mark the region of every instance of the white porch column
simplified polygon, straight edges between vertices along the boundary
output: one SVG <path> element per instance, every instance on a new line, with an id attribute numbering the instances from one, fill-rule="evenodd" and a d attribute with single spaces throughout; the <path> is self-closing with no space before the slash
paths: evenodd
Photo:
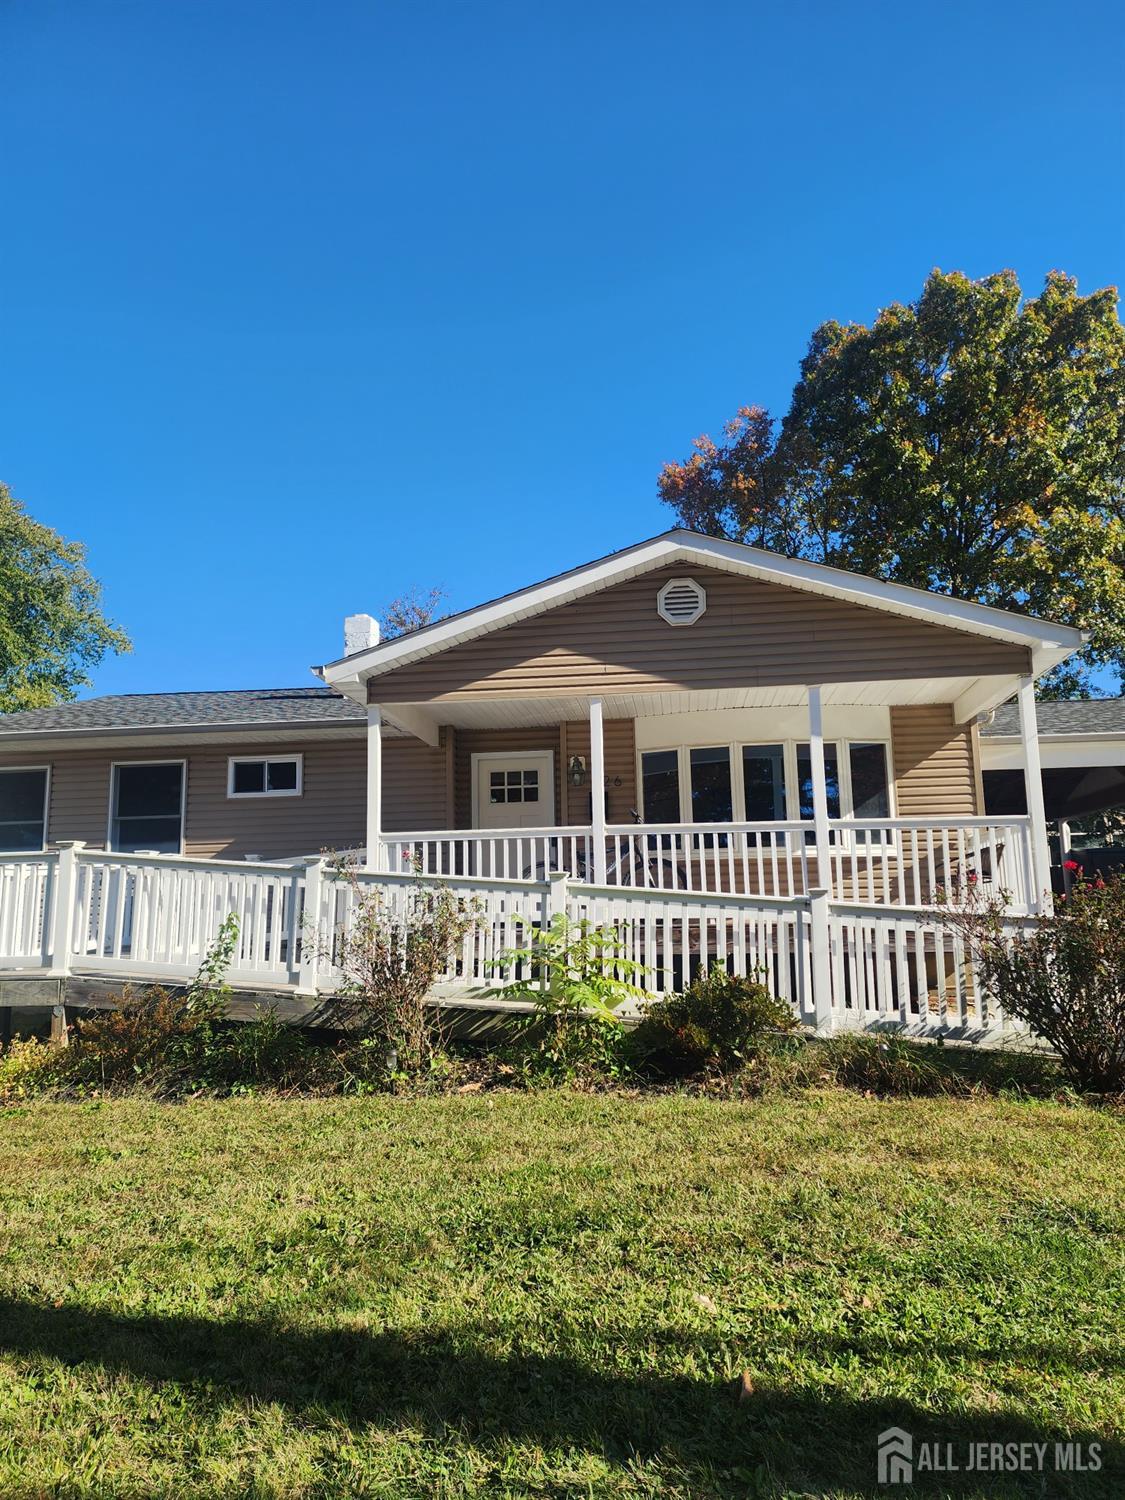
<path id="1" fill-rule="evenodd" d="M 593 876 L 595 885 L 606 884 L 606 822 L 603 717 L 603 704 L 601 698 L 593 698 L 589 702 L 590 724 L 590 767 L 591 813 L 593 856 Z"/>
<path id="2" fill-rule="evenodd" d="M 381 867 L 382 803 L 382 764 L 381 733 L 382 715 L 379 705 L 369 705 L 367 713 L 368 722 L 367 737 L 366 832 L 366 864 L 368 868 L 377 869 Z"/>
<path id="3" fill-rule="evenodd" d="M 830 898 L 833 893 L 830 834 L 824 754 L 823 719 L 820 685 L 811 685 L 808 689 L 809 713 L 809 736 L 817 873 L 817 886 L 824 889 Z"/>
<path id="4" fill-rule="evenodd" d="M 1029 675 L 1021 678 L 1018 693 L 1018 703 L 1026 802 L 1030 820 L 1032 879 L 1031 901 L 1033 910 L 1050 913 L 1053 908 L 1050 867 L 1050 855 L 1043 794 L 1041 762 L 1034 691 L 1034 679 Z"/>

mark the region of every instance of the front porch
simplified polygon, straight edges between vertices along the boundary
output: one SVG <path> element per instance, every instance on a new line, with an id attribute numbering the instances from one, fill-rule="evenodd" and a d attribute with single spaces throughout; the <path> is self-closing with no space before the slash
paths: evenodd
<path id="1" fill-rule="evenodd" d="M 967 885 L 1003 900 L 1013 916 L 1038 912 L 1051 900 L 1049 856 L 1042 800 L 1032 679 L 984 680 L 925 678 L 863 683 L 630 694 L 574 700 L 551 697 L 369 706 L 366 864 L 373 873 L 419 873 L 430 877 L 542 882 L 562 872 L 574 883 L 607 889 L 794 900 L 823 891 L 829 900 L 908 910 L 931 907 Z M 991 818 L 983 813 L 977 735 L 969 708 L 1007 691 L 1018 696 L 1029 815 Z M 421 774 L 447 782 L 446 820 L 409 821 Z"/>

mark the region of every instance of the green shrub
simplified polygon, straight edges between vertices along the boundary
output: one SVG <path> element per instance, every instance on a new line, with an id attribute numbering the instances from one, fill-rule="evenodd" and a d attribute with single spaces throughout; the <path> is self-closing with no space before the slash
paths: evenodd
<path id="1" fill-rule="evenodd" d="M 700 975 L 682 992 L 652 1003 L 630 1038 L 630 1051 L 644 1071 L 667 1077 L 688 1077 L 710 1067 L 727 1074 L 744 1066 L 756 1045 L 765 1034 L 792 1031 L 798 1024 L 789 1006 L 771 995 L 764 985 L 750 978 L 731 975 L 719 965 Z"/>
<path id="2" fill-rule="evenodd" d="M 946 920 L 964 935 L 986 989 L 1008 1015 L 1023 1022 L 1054 1049 L 1070 1081 L 1081 1090 L 1110 1095 L 1125 1093 L 1125 875 L 1117 873 L 1088 882 L 1075 865 L 1076 878 L 1068 898 L 1059 897 L 1053 915 L 1012 923 L 1000 901 L 986 901 L 973 890 L 962 894 L 959 905 L 950 905 Z"/>
<path id="3" fill-rule="evenodd" d="M 612 927 L 599 928 L 584 920 L 575 922 L 560 913 L 546 930 L 536 929 L 528 946 L 501 953 L 496 966 L 516 965 L 526 976 L 491 992 L 499 998 L 532 1002 L 534 1013 L 514 1025 L 515 1037 L 506 1054 L 526 1079 L 569 1081 L 585 1077 L 618 1078 L 624 1066 L 622 1046 L 624 1027 L 616 1012 L 626 1000 L 648 997 L 636 981 L 645 973 L 642 965 L 625 957 L 620 937 Z"/>

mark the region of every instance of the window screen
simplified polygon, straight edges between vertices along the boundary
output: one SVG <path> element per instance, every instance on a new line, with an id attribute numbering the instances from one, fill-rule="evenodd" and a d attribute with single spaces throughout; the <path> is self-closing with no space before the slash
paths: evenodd
<path id="1" fill-rule="evenodd" d="M 161 853 L 179 853 L 181 846 L 183 768 L 182 764 L 139 764 L 115 766 L 112 795 L 111 840 L 113 849 L 122 852 L 151 851 Z"/>
<path id="2" fill-rule="evenodd" d="M 40 851 L 45 846 L 45 829 L 47 768 L 0 770 L 0 850 L 8 852 Z"/>

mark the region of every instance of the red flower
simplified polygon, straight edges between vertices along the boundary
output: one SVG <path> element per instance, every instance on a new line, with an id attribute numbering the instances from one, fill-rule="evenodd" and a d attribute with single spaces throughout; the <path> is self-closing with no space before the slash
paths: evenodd
<path id="1" fill-rule="evenodd" d="M 1072 859 L 1064 862 L 1063 867 L 1066 871 L 1073 873 L 1081 871 L 1082 867 L 1079 862 Z"/>

